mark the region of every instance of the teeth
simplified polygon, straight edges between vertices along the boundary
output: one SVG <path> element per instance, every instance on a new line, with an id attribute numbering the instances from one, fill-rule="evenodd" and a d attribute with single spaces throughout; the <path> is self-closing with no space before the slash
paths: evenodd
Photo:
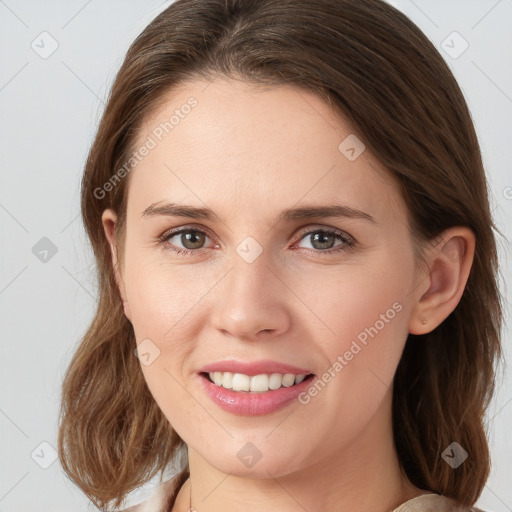
<path id="1" fill-rule="evenodd" d="M 269 376 L 269 385 L 268 387 L 273 390 L 278 389 L 281 387 L 282 383 L 282 374 L 281 374 L 274 373 Z"/>
<path id="2" fill-rule="evenodd" d="M 236 373 L 233 375 L 232 384 L 232 389 L 236 391 L 249 391 L 250 387 L 250 377 L 246 375 Z"/>
<path id="3" fill-rule="evenodd" d="M 300 374 L 302 375 L 297 375 L 295 378 L 295 384 L 298 384 L 304 380 L 306 376 L 306 374 Z"/>
<path id="4" fill-rule="evenodd" d="M 282 374 L 278 373 L 268 374 L 261 374 L 253 376 L 249 376 L 244 374 L 227 372 L 210 372 L 209 377 L 216 385 L 236 391 L 266 392 L 270 389 L 271 390 L 279 389 L 281 387 L 289 387 L 295 384 L 298 384 L 304 380 L 307 374 L 296 375 L 292 374 Z"/>
<path id="5" fill-rule="evenodd" d="M 257 392 L 263 392 L 268 391 L 269 387 L 269 377 L 265 373 L 260 375 L 252 376 L 250 379 L 250 391 Z"/>

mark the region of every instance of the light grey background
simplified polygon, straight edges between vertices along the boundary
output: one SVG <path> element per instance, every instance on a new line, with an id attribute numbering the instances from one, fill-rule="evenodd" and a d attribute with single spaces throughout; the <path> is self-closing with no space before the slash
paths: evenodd
<path id="1" fill-rule="evenodd" d="M 93 314 L 96 295 L 92 257 L 79 216 L 79 187 L 84 161 L 98 123 L 110 85 L 130 43 L 149 21 L 172 2 L 123 0 L 76 0 L 58 1 L 0 0 L 0 44 L 3 52 L 0 67 L 0 220 L 1 232 L 0 269 L 1 358 L 2 391 L 0 398 L 0 512 L 48 512 L 94 510 L 86 497 L 65 476 L 55 456 L 61 377 Z M 466 96 L 479 136 L 492 193 L 491 204 L 499 228 L 511 239 L 512 211 L 512 176 L 510 170 L 512 119 L 512 0 L 395 0 L 390 2 L 404 12 L 426 33 L 450 65 Z M 490 411 L 493 470 L 478 505 L 485 510 L 497 512 L 512 511 L 512 376 L 508 370 Z M 499 240 L 502 263 L 502 293 L 506 296 L 504 348 L 510 362 L 509 295 L 505 285 L 511 282 L 509 243 Z M 142 500 L 152 490 L 150 485 L 132 503 Z"/>

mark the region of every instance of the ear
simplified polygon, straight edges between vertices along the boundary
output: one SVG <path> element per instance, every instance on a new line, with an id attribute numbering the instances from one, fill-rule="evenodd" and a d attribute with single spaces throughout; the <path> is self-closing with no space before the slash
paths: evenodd
<path id="1" fill-rule="evenodd" d="M 464 291 L 470 272 L 474 257 L 476 238 L 473 232 L 468 227 L 453 227 L 442 233 L 441 241 L 431 251 L 429 257 L 429 270 L 427 275 L 423 277 L 421 282 L 416 291 L 415 303 L 411 313 L 409 324 L 409 333 L 414 334 L 424 334 L 433 330 L 445 320 L 457 306 Z"/>
<path id="2" fill-rule="evenodd" d="M 119 263 L 117 246 L 116 231 L 117 216 L 114 210 L 110 209 L 106 209 L 102 215 L 102 222 L 107 240 L 110 246 L 112 262 L 115 278 L 123 303 L 125 316 L 131 321 L 131 313 L 127 299 L 124 281 L 120 268 Z"/>

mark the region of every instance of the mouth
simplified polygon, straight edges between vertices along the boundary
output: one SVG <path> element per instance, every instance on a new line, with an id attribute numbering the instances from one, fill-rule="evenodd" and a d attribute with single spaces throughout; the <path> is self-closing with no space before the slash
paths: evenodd
<path id="1" fill-rule="evenodd" d="M 212 384 L 220 388 L 247 395 L 267 393 L 281 389 L 294 387 L 315 377 L 314 373 L 296 375 L 294 374 L 281 374 L 277 373 L 269 374 L 262 374 L 251 376 L 243 374 L 227 372 L 200 372 L 199 375 Z"/>
<path id="2" fill-rule="evenodd" d="M 212 372 L 202 371 L 196 373 L 199 383 L 206 394 L 218 407 L 232 414 L 244 416 L 259 416 L 273 413 L 285 407 L 304 403 L 299 398 L 310 386 L 314 386 L 315 374 L 311 373 L 295 373 L 283 374 L 277 373 L 265 374 L 259 373 L 251 375 L 237 373 L 216 371 Z"/>

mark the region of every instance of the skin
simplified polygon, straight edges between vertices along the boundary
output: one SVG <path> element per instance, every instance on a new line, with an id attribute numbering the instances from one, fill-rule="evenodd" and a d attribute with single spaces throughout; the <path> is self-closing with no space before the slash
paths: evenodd
<path id="1" fill-rule="evenodd" d="M 114 231 L 116 213 L 105 209 L 102 220 L 127 318 L 133 323 L 137 344 L 148 338 L 161 352 L 149 366 L 140 365 L 150 391 L 170 423 L 187 444 L 191 477 L 180 491 L 173 512 L 188 510 L 191 483 L 193 507 L 202 512 L 279 510 L 283 512 L 338 510 L 343 511 L 385 512 L 424 492 L 401 476 L 393 443 L 391 411 L 392 382 L 408 333 L 421 334 L 434 330 L 454 309 L 462 296 L 473 259 L 475 238 L 470 229 L 455 226 L 444 232 L 442 242 L 426 246 L 429 269 L 420 269 L 414 262 L 406 208 L 391 174 L 366 150 L 353 162 L 338 150 L 339 143 L 354 131 L 319 96 L 285 86 L 260 88 L 239 81 L 221 79 L 212 82 L 190 81 L 185 89 L 171 91 L 162 106 L 145 122 L 138 135 L 141 142 L 192 95 L 199 103 L 130 173 L 126 231 L 122 259 L 118 261 Z M 403 307 L 307 405 L 295 401 L 270 414 L 245 418 L 223 411 L 205 395 L 194 374 L 204 364 L 223 359 L 255 360 L 267 358 L 308 368 L 319 377 L 349 348 L 360 332 L 373 325 L 396 301 Z M 377 223 L 359 219 L 323 217 L 275 224 L 272 219 L 285 208 L 338 202 L 371 214 Z M 140 215 L 149 205 L 161 201 L 211 208 L 218 216 L 213 220 Z M 356 240 L 355 248 L 327 253 L 345 243 L 333 236 L 323 246 L 310 237 L 323 228 L 338 229 Z M 208 232 L 193 245 L 178 234 L 158 246 L 158 237 L 170 229 L 185 226 Z M 236 247 L 249 235 L 262 247 L 262 253 L 250 264 L 237 253 Z M 240 462 L 236 453 L 249 441 L 261 452 L 261 459 L 250 469 Z M 175 254 L 168 247 L 196 250 L 189 258 Z"/>

